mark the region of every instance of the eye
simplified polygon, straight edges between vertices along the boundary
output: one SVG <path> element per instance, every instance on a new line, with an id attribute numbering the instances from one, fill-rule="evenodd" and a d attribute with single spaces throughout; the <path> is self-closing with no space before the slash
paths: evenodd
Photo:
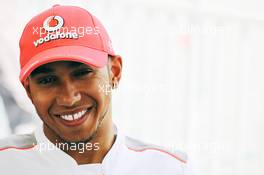
<path id="1" fill-rule="evenodd" d="M 78 70 L 73 73 L 73 76 L 77 77 L 81 77 L 79 78 L 87 76 L 91 73 L 94 72 L 90 69 L 80 69 L 82 70 Z"/>
<path id="2" fill-rule="evenodd" d="M 39 78 L 39 80 L 37 82 L 38 84 L 43 85 L 49 85 L 55 82 L 56 81 L 56 77 L 52 76 L 47 76 Z"/>

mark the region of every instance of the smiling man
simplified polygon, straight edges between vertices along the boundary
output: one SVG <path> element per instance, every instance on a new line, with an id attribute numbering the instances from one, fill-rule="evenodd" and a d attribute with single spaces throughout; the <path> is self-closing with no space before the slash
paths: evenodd
<path id="1" fill-rule="evenodd" d="M 21 67 L 20 80 L 43 123 L 34 133 L 25 135 L 15 135 L 0 141 L 0 168 L 1 174 L 16 175 L 20 174 L 35 175 L 59 174 L 68 175 L 103 175 L 148 175 L 183 175 L 190 174 L 190 163 L 185 154 L 181 152 L 170 152 L 158 147 L 124 136 L 112 122 L 111 90 L 116 88 L 121 77 L 122 67 L 122 58 L 113 52 L 110 39 L 105 29 L 97 18 L 84 9 L 78 7 L 56 5 L 34 17 L 26 26 L 20 40 L 20 61 Z"/>
<path id="2" fill-rule="evenodd" d="M 99 90 L 99 86 L 103 84 L 109 85 L 120 79 L 121 67 L 121 58 L 118 56 L 109 57 L 109 63 L 105 66 L 101 68 L 96 68 L 79 62 L 65 61 L 59 61 L 48 63 L 37 68 L 30 74 L 29 78 L 25 80 L 24 85 L 30 98 L 35 106 L 38 114 L 44 123 L 43 129 L 46 136 L 54 144 L 63 142 L 69 143 L 68 150 L 63 150 L 74 158 L 78 164 L 96 163 L 100 163 L 105 155 L 113 144 L 115 138 L 111 118 L 111 96 L 106 94 L 104 90 Z M 70 148 L 76 148 L 71 143 L 79 143 L 75 146 L 79 148 L 80 143 L 88 143 L 89 150 L 80 155 L 78 149 L 70 150 Z"/>

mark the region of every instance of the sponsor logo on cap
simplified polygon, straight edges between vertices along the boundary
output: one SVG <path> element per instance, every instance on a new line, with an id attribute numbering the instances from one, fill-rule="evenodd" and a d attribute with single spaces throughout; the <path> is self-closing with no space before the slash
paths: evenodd
<path id="1" fill-rule="evenodd" d="M 64 24 L 64 21 L 62 17 L 58 16 L 51 16 L 47 18 L 46 19 L 43 24 L 43 28 L 48 32 L 53 32 L 60 29 Z"/>
<path id="2" fill-rule="evenodd" d="M 47 31 L 47 35 L 44 37 L 42 37 L 37 40 L 33 42 L 34 46 L 37 47 L 42 44 L 53 40 L 64 39 L 78 39 L 79 37 L 79 35 L 75 32 L 60 32 L 60 28 L 61 30 L 64 24 L 64 19 L 60 16 L 50 16 L 44 20 L 43 24 L 43 28 Z"/>

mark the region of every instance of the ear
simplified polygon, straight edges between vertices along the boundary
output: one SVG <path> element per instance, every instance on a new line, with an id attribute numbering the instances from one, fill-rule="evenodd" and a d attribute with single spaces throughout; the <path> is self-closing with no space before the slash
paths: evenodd
<path id="1" fill-rule="evenodd" d="M 113 56 L 111 56 L 110 59 L 110 78 L 114 87 L 118 84 L 121 78 L 122 70 L 122 60 L 121 56 L 117 55 Z"/>
<path id="2" fill-rule="evenodd" d="M 27 94 L 31 101 L 32 103 L 32 98 L 30 88 L 29 82 L 29 78 L 25 78 L 27 79 L 23 82 L 23 85 L 25 89 Z"/>

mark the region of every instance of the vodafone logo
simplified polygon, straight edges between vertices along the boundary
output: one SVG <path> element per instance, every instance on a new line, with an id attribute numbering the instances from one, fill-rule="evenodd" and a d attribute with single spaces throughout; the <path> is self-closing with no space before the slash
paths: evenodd
<path id="1" fill-rule="evenodd" d="M 58 30 L 63 29 L 64 21 L 64 20 L 62 17 L 58 16 L 50 16 L 44 20 L 43 25 L 44 30 L 48 33 L 47 34 L 45 37 L 42 37 L 34 41 L 33 42 L 34 46 L 36 47 L 50 41 L 62 39 L 78 39 L 79 37 L 79 35 L 75 32 L 62 32 Z"/>
<path id="2" fill-rule="evenodd" d="M 53 32 L 59 29 L 64 25 L 64 21 L 62 17 L 58 16 L 49 16 L 48 19 L 47 17 L 43 23 L 43 28 L 48 32 Z"/>

